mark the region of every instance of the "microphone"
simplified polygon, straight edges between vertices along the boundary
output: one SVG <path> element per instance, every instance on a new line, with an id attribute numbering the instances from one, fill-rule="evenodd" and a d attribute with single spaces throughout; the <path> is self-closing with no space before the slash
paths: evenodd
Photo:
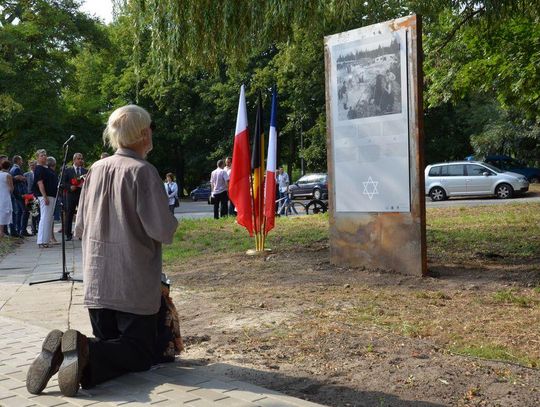
<path id="1" fill-rule="evenodd" d="M 63 145 L 63 147 L 67 147 L 65 146 L 70 143 L 73 139 L 74 141 L 76 137 L 74 136 L 76 135 L 71 135 L 65 142 Z"/>

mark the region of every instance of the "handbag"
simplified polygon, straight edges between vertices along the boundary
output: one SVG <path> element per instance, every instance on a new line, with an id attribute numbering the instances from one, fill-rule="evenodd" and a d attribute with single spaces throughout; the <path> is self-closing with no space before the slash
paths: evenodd
<path id="1" fill-rule="evenodd" d="M 174 206 L 175 208 L 179 207 L 179 200 L 176 196 L 174 199 Z"/>

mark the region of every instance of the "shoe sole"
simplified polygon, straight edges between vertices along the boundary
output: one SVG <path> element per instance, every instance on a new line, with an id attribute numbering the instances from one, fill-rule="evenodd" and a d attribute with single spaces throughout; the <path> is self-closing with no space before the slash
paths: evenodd
<path id="1" fill-rule="evenodd" d="M 58 379 L 60 390 L 64 396 L 71 397 L 75 396 L 78 393 L 80 378 L 82 371 L 79 359 L 79 333 L 74 330 L 68 330 L 63 334 L 61 346 L 64 358 L 58 374 Z"/>
<path id="2" fill-rule="evenodd" d="M 63 333 L 59 330 L 53 330 L 48 334 L 43 343 L 41 352 L 31 365 L 27 373 L 26 386 L 29 393 L 34 394 L 39 394 L 44 390 L 49 380 L 56 372 L 53 365 L 55 353 L 59 351 L 61 345 Z"/>

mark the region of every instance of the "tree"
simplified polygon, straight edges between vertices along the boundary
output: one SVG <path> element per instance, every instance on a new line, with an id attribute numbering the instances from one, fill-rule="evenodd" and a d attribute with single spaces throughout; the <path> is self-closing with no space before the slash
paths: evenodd
<path id="1" fill-rule="evenodd" d="M 65 114 L 61 100 L 62 89 L 69 85 L 72 74 L 68 60 L 78 52 L 81 43 L 88 41 L 99 43 L 103 38 L 94 21 L 78 11 L 79 4 L 71 0 L 59 1 L 29 0 L 27 1 L 3 1 L 0 10 L 0 99 L 0 146 L 9 154 L 19 153 L 28 155 L 38 147 L 47 146 L 53 153 L 70 132 L 64 126 Z"/>
<path id="2" fill-rule="evenodd" d="M 535 118 L 538 110 L 538 44 L 537 37 L 539 8 L 520 0 L 387 1 L 374 3 L 354 0 L 313 1 L 309 2 L 271 1 L 240 3 L 229 0 L 210 1 L 128 0 L 117 2 L 121 10 L 136 21 L 132 26 L 134 38 L 150 38 L 152 48 L 147 57 L 139 60 L 166 82 L 191 70 L 203 67 L 209 72 L 220 71 L 225 63 L 227 73 L 236 70 L 244 73 L 243 78 L 251 78 L 248 87 L 267 89 L 277 81 L 280 92 L 281 150 L 290 164 L 297 165 L 300 134 L 304 136 L 305 146 L 299 153 L 306 161 L 311 170 L 326 167 L 323 52 L 322 38 L 326 35 L 418 12 L 424 16 L 425 69 L 427 110 L 426 125 L 430 154 L 441 158 L 460 157 L 471 152 L 470 135 L 482 133 L 482 129 L 469 123 L 465 109 L 485 113 L 481 106 L 475 105 L 482 100 L 497 100 L 503 109 L 518 104 L 527 118 Z M 254 68 L 253 58 L 266 52 L 254 50 L 273 50 L 274 55 L 262 66 Z M 454 125 L 443 113 L 461 121 Z M 440 123 L 447 123 L 453 131 L 444 131 Z M 451 134 L 457 135 L 459 142 L 454 138 L 443 140 Z M 516 44 L 512 39 L 517 36 L 519 40 Z"/>

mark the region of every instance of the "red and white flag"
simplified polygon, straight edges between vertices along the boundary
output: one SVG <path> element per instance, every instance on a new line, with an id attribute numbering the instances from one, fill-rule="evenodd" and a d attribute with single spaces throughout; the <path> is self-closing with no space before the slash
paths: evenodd
<path id="1" fill-rule="evenodd" d="M 269 138 L 265 184 L 265 204 L 264 208 L 265 220 L 265 227 L 264 234 L 266 235 L 270 230 L 274 228 L 275 222 L 276 181 L 277 142 L 277 92 L 275 87 L 272 94 L 272 100 L 270 124 Z"/>
<path id="2" fill-rule="evenodd" d="M 251 236 L 253 236 L 253 216 L 251 199 L 250 184 L 251 163 L 249 141 L 249 135 L 244 85 L 241 86 L 234 142 L 232 166 L 229 183 L 229 198 L 234 203 L 237 213 L 237 223 L 245 227 Z"/>

